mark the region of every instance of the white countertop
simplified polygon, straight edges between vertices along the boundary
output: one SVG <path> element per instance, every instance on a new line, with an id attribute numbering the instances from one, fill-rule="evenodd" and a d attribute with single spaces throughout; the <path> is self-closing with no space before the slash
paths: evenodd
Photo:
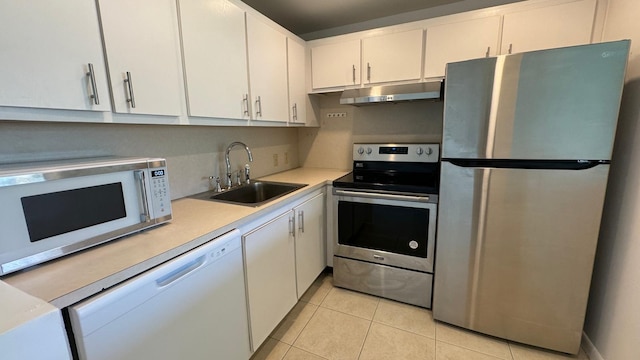
<path id="1" fill-rule="evenodd" d="M 290 199 L 323 187 L 334 179 L 344 175 L 347 171 L 328 169 L 300 168 L 264 177 L 260 180 L 309 184 L 303 188 L 260 207 L 252 207 L 186 198 L 179 199 L 172 202 L 173 219 L 169 223 L 141 232 L 18 272 L 4 276 L 1 280 L 17 289 L 16 294 L 24 292 L 59 308 L 66 307 L 190 250 L 218 236 L 267 213 Z M 6 290 L 3 295 L 9 296 L 10 291 Z M 2 314 L 10 310 L 3 307 Z"/>

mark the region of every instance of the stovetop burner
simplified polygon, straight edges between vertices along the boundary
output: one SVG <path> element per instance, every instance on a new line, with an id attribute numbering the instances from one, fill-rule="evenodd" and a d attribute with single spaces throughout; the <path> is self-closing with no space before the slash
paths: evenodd
<path id="1" fill-rule="evenodd" d="M 439 144 L 353 144 L 353 171 L 333 182 L 334 187 L 399 193 L 430 194 L 438 194 L 439 184 Z"/>

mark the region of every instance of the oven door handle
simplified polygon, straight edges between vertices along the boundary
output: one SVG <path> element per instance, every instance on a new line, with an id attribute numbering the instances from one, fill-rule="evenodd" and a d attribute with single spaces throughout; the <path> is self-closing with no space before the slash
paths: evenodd
<path id="1" fill-rule="evenodd" d="M 356 191 L 342 190 L 335 189 L 335 195 L 350 196 L 357 197 L 370 198 L 392 200 L 398 200 L 418 202 L 430 202 L 430 196 L 426 195 L 400 195 L 394 194 L 374 193 L 360 192 Z"/>

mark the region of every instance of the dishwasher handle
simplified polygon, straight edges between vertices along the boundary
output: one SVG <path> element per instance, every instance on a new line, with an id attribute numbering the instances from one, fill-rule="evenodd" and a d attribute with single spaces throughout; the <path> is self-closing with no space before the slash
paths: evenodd
<path id="1" fill-rule="evenodd" d="M 169 285 L 175 282 L 191 273 L 199 268 L 205 263 L 206 259 L 206 255 L 202 255 L 194 260 L 172 271 L 167 274 L 160 277 L 155 281 L 156 285 L 161 288 Z"/>

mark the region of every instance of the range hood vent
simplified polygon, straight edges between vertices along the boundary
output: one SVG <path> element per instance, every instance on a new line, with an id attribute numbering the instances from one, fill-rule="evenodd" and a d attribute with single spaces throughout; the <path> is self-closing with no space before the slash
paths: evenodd
<path id="1" fill-rule="evenodd" d="M 413 84 L 381 86 L 375 86 L 367 88 L 345 90 L 342 94 L 340 100 L 340 104 L 355 105 L 355 106 L 379 103 L 392 103 L 404 101 L 425 100 L 434 100 L 432 101 L 442 100 L 443 96 L 444 79 L 443 81 L 429 82 Z"/>

